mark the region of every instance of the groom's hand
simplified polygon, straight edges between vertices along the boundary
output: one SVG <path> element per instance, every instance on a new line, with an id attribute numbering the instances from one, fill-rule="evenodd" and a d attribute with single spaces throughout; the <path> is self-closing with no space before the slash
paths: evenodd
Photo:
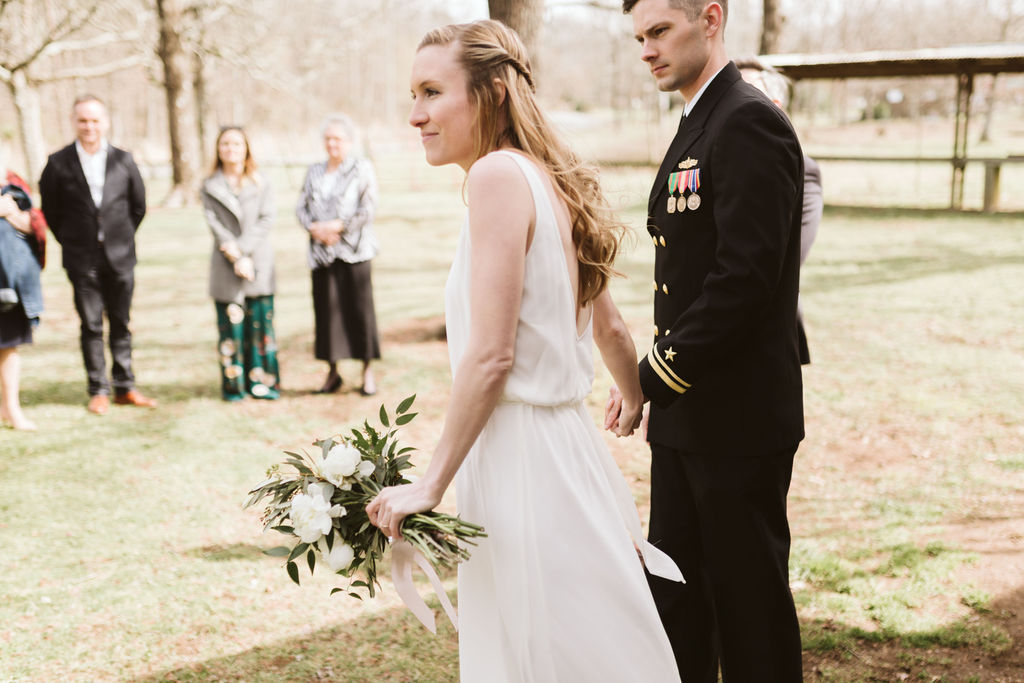
<path id="1" fill-rule="evenodd" d="M 612 385 L 609 391 L 609 398 L 606 404 L 606 411 L 604 425 L 605 430 L 613 431 L 617 431 L 618 422 L 622 407 L 623 397 L 621 393 L 616 385 Z"/>

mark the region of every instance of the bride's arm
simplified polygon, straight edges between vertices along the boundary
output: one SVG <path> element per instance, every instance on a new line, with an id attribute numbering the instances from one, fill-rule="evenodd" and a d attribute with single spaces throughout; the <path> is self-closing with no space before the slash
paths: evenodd
<path id="1" fill-rule="evenodd" d="M 644 402 L 644 398 L 639 380 L 636 350 L 631 334 L 606 288 L 594 302 L 594 338 L 603 359 L 612 376 L 619 394 L 614 417 L 606 420 L 606 428 L 613 430 L 619 436 L 629 436 L 639 424 Z"/>
<path id="2" fill-rule="evenodd" d="M 399 526 L 407 515 L 432 509 L 437 505 L 497 404 L 513 364 L 516 332 L 522 294 L 526 252 L 534 213 L 532 197 L 527 181 L 513 160 L 504 155 L 492 155 L 478 160 L 470 169 L 467 182 L 470 238 L 470 333 L 467 347 L 455 372 L 448 409 L 441 437 L 424 476 L 413 484 L 384 489 L 367 507 L 368 518 L 391 537 L 400 537 Z"/>

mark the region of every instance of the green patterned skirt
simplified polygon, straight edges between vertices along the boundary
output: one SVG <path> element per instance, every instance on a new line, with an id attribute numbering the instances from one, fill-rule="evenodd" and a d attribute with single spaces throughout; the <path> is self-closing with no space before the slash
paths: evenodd
<path id="1" fill-rule="evenodd" d="M 229 401 L 243 400 L 247 395 L 261 399 L 279 399 L 279 374 L 276 342 L 273 325 L 274 310 L 273 295 L 245 298 L 244 304 L 215 302 L 217 314 L 222 397 Z"/>

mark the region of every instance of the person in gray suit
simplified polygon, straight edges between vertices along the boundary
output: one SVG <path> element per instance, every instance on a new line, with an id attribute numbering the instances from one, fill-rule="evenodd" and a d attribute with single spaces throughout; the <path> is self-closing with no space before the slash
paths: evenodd
<path id="1" fill-rule="evenodd" d="M 229 401 L 239 401 L 248 396 L 264 399 L 279 398 L 279 374 L 276 342 L 273 324 L 275 283 L 274 258 L 270 237 L 274 214 L 272 190 L 266 177 L 258 173 L 244 129 L 237 126 L 227 126 L 221 129 L 216 145 L 216 160 L 211 174 L 202 184 L 201 195 L 205 216 L 214 240 L 209 273 L 209 292 L 215 303 L 219 334 L 219 348 L 222 398 Z"/>
<path id="2" fill-rule="evenodd" d="M 824 205 L 820 165 L 808 155 L 804 153 L 804 190 L 802 210 L 800 264 L 803 265 L 815 240 L 823 214 Z M 754 56 L 735 60 L 743 79 L 763 92 L 778 106 L 784 111 L 788 111 L 789 104 L 792 98 L 792 83 L 788 78 L 769 65 L 765 64 Z M 798 302 L 797 324 L 800 359 L 802 365 L 810 364 L 809 346 L 802 318 L 802 311 Z"/>

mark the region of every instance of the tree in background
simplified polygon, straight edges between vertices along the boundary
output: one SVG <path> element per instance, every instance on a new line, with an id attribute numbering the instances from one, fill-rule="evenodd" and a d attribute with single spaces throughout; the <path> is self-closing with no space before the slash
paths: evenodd
<path id="1" fill-rule="evenodd" d="M 759 54 L 775 54 L 779 49 L 784 18 L 779 8 L 779 0 L 763 0 L 762 27 L 759 48 Z"/>
<path id="2" fill-rule="evenodd" d="M 532 61 L 536 62 L 537 48 L 544 5 L 543 0 L 488 0 L 489 15 L 491 19 L 498 20 L 515 30 L 520 36 Z"/>
<path id="3" fill-rule="evenodd" d="M 64 81 L 94 78 L 137 66 L 142 61 L 138 54 L 125 53 L 121 48 L 139 39 L 139 14 L 131 8 L 118 7 L 118 3 L 99 0 L 70 0 L 59 3 L 31 0 L 0 0 L 0 79 L 7 87 L 16 111 L 26 179 L 34 185 L 40 174 L 46 158 L 46 146 L 43 134 L 40 90 L 43 85 Z"/>
<path id="4" fill-rule="evenodd" d="M 163 85 L 166 99 L 172 170 L 172 187 L 164 203 L 172 206 L 186 204 L 195 194 L 198 174 L 199 152 L 199 140 L 196 134 L 196 110 L 192 76 L 191 62 L 182 38 L 185 19 L 184 9 L 180 0 L 156 0 L 159 34 L 157 52 L 163 67 Z"/>

